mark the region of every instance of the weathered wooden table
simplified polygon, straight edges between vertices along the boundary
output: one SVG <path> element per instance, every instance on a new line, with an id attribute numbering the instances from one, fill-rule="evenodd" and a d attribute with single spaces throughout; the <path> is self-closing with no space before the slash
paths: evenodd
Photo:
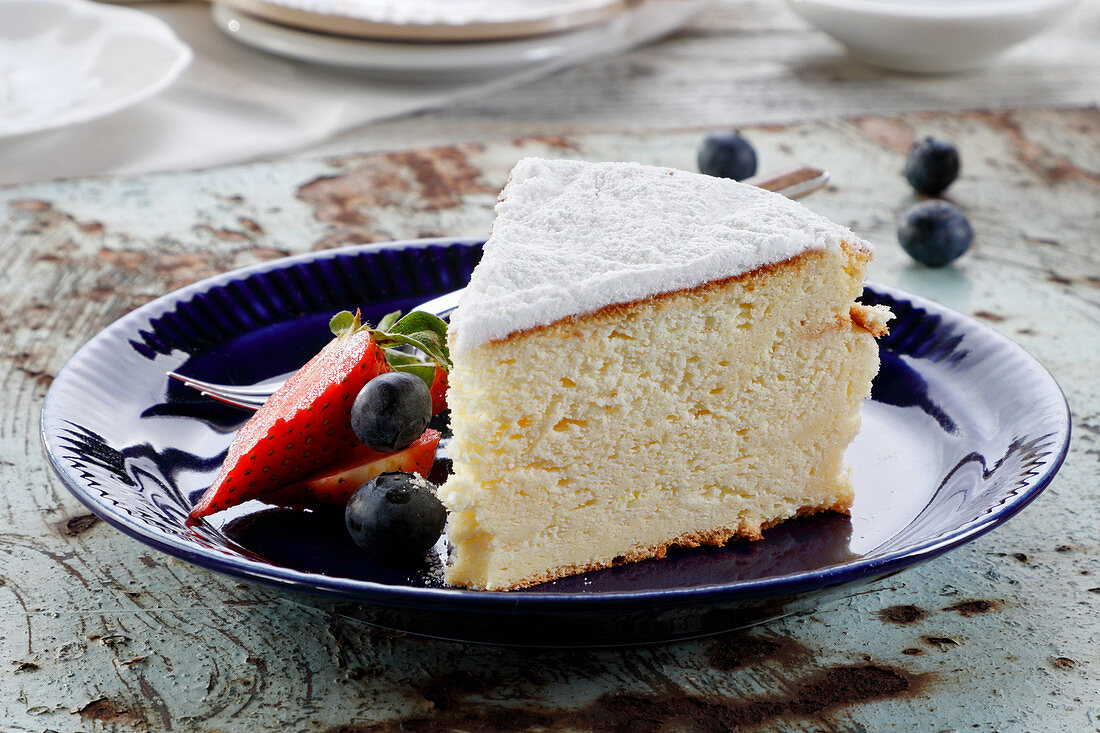
<path id="1" fill-rule="evenodd" d="M 767 169 L 807 160 L 832 171 L 834 184 L 806 203 L 881 245 L 871 278 L 936 299 L 986 322 L 1033 352 L 1058 378 L 1073 408 L 1075 435 L 1067 463 L 1049 489 L 1018 518 L 971 544 L 818 611 L 712 639 L 622 650 L 521 651 L 416 638 L 347 621 L 304 599 L 242 584 L 159 554 L 91 517 L 48 471 L 38 443 L 38 412 L 52 378 L 81 343 L 134 307 L 203 276 L 282 255 L 351 243 L 436 235 L 484 235 L 506 170 L 522 154 L 627 159 L 690 168 L 701 131 L 542 137 L 405 152 L 286 161 L 183 174 L 62 182 L 0 189 L 0 345 L 4 406 L 0 419 L 0 619 L 0 731 L 227 731 L 506 730 L 1073 731 L 1100 730 L 1100 440 L 1100 213 L 1100 111 L 1088 109 L 877 117 L 746 129 Z M 912 264 L 895 243 L 894 220 L 915 199 L 899 171 L 913 137 L 931 133 L 953 138 L 962 150 L 965 171 L 948 195 L 969 213 L 977 233 L 976 248 L 955 266 L 935 271 Z"/>

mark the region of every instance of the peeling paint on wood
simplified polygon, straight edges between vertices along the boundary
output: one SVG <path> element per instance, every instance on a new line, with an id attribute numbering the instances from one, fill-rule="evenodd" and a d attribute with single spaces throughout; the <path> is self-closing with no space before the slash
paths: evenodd
<path id="1" fill-rule="evenodd" d="M 881 609 L 878 613 L 878 617 L 883 621 L 895 624 L 906 625 L 915 623 L 925 618 L 927 614 L 924 610 L 916 606 L 909 604 L 900 604 Z"/>
<path id="2" fill-rule="evenodd" d="M 952 611 L 964 617 L 969 617 L 988 612 L 988 611 L 997 609 L 1001 604 L 997 601 L 977 599 L 973 600 L 963 601 L 951 605 L 943 610 Z"/>
<path id="3" fill-rule="evenodd" d="M 83 514 L 72 518 L 65 521 L 62 529 L 62 533 L 67 536 L 76 536 L 88 531 L 101 521 L 93 514 Z"/>

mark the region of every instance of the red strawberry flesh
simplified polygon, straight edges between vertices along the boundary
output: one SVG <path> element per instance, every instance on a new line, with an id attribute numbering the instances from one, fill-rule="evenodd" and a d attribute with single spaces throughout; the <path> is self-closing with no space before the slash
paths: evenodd
<path id="1" fill-rule="evenodd" d="M 447 409 L 446 393 L 448 386 L 448 374 L 446 370 L 436 364 L 433 381 L 430 387 L 430 392 L 432 400 L 432 414 L 435 415 L 440 413 Z"/>
<path id="2" fill-rule="evenodd" d="M 352 493 L 364 483 L 386 471 L 413 472 L 425 478 L 431 471 L 441 434 L 433 429 L 427 429 L 416 441 L 401 451 L 391 452 L 380 452 L 360 445 L 332 464 L 301 481 L 305 488 L 313 494 L 316 502 L 329 504 L 346 505 Z"/>

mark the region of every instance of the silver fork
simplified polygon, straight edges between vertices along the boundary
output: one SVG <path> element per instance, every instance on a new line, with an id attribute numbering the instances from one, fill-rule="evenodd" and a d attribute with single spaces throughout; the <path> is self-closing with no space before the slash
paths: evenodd
<path id="1" fill-rule="evenodd" d="M 196 379 L 171 371 L 169 376 L 213 399 L 233 406 L 252 411 L 258 410 L 275 391 L 284 384 L 289 374 L 277 376 L 252 385 L 239 386 L 214 383 Z M 830 176 L 826 171 L 808 167 L 797 167 L 744 179 L 746 183 L 783 194 L 792 199 L 800 198 L 827 185 Z M 433 314 L 445 320 L 456 307 L 463 290 L 459 289 L 423 303 L 412 309 Z"/>

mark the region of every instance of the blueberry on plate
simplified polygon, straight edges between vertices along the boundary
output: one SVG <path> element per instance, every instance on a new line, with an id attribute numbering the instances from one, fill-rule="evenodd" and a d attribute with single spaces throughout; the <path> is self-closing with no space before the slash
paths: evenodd
<path id="1" fill-rule="evenodd" d="M 435 485 L 413 474 L 398 472 L 385 472 L 365 483 L 352 495 L 345 509 L 345 523 L 354 543 L 373 555 L 385 559 L 401 561 L 415 561 L 423 558 L 428 551 L 440 538 L 446 521 L 446 510 L 435 494 Z"/>
<path id="2" fill-rule="evenodd" d="M 950 142 L 932 137 L 927 137 L 912 146 L 908 154 L 904 168 L 905 177 L 913 188 L 919 192 L 932 196 L 940 195 L 957 178 L 960 168 L 960 162 L 957 148 Z"/>
<path id="3" fill-rule="evenodd" d="M 406 448 L 422 434 L 431 419 L 432 403 L 430 391 L 422 379 L 408 372 L 387 372 L 367 382 L 354 401 L 351 412 L 351 427 L 358 439 L 370 449 L 380 451 L 397 451 Z"/>
<path id="4" fill-rule="evenodd" d="M 943 266 L 958 258 L 968 250 L 973 240 L 973 231 L 967 217 L 958 207 L 941 200 L 929 200 L 914 205 L 906 211 L 898 228 L 898 240 L 904 250 L 915 260 L 930 267 Z"/>
<path id="5" fill-rule="evenodd" d="M 752 145 L 736 131 L 725 133 L 717 133 L 706 136 L 697 153 L 698 168 L 701 173 L 717 177 L 728 178 L 740 181 L 755 175 L 757 168 L 757 160 L 756 153 Z"/>

